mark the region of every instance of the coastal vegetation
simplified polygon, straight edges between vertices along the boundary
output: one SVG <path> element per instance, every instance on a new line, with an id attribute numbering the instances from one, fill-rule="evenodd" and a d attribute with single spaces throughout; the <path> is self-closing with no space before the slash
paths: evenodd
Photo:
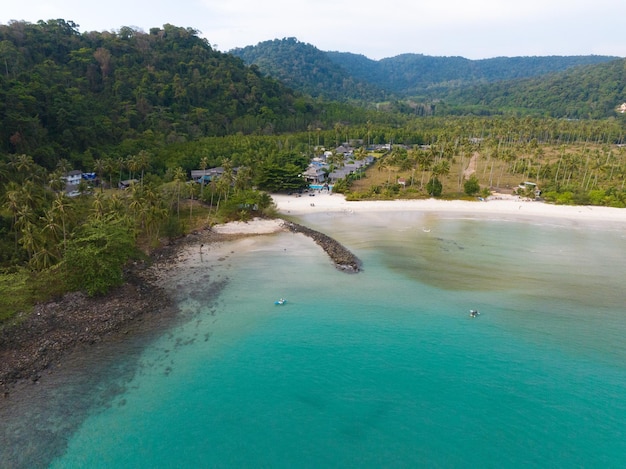
<path id="1" fill-rule="evenodd" d="M 337 168 L 352 160 L 374 156 L 368 168 L 334 182 L 334 190 L 353 200 L 432 197 L 473 198 L 492 191 L 514 192 L 533 197 L 538 186 L 544 199 L 556 203 L 593 204 L 626 207 L 625 119 L 614 108 L 626 100 L 618 62 L 599 57 L 596 64 L 532 80 L 544 80 L 543 98 L 531 115 L 510 111 L 509 102 L 492 98 L 479 104 L 459 95 L 456 102 L 394 100 L 379 102 L 383 97 L 375 87 L 330 68 L 320 74 L 335 80 L 334 92 L 317 92 L 265 76 L 257 65 L 247 66 L 241 58 L 217 51 L 195 31 L 170 25 L 144 32 L 125 27 L 115 32 L 79 33 L 76 24 L 62 20 L 33 23 L 15 22 L 0 27 L 0 322 L 9 323 L 34 303 L 77 289 L 97 296 L 122 283 L 127 262 L 142 259 L 164 243 L 214 223 L 272 213 L 271 192 L 302 190 L 307 185 L 302 176 L 312 159 L 345 144 L 354 150 L 349 157 L 332 159 Z M 553 102 L 565 109 L 579 109 L 581 102 L 573 91 L 566 97 L 560 83 L 567 83 L 572 91 L 576 82 L 597 83 L 598 113 L 578 112 L 575 120 L 557 112 L 545 112 L 547 103 Z M 82 180 L 73 194 L 66 191 L 67 176 L 72 170 L 96 176 Z M 220 167 L 220 177 L 192 181 L 191 172 Z M 491 88 L 472 88 L 477 94 L 509 86 L 500 81 Z M 489 107 L 489 112 L 463 115 L 462 109 Z M 531 109 L 530 88 L 521 88 L 526 106 Z M 600 85 L 608 72 L 614 79 L 609 84 Z M 591 93 L 584 102 L 591 106 L 597 101 Z M 351 90 L 348 101 L 337 98 Z M 283 63 L 292 51 L 287 46 Z"/>

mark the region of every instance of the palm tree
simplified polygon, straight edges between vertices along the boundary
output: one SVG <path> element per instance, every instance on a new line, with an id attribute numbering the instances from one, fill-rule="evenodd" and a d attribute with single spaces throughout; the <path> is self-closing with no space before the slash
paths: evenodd
<path id="1" fill-rule="evenodd" d="M 40 219 L 43 223 L 41 231 L 44 236 L 46 240 L 48 240 L 52 243 L 56 244 L 58 241 L 61 234 L 61 227 L 58 223 L 53 209 L 49 209 L 44 212 L 44 216 L 40 217 Z"/>
<path id="2" fill-rule="evenodd" d="M 61 158 L 58 162 L 56 166 L 57 170 L 63 175 L 65 175 L 72 170 L 72 166 L 70 162 L 67 160 L 63 158 Z"/>
<path id="3" fill-rule="evenodd" d="M 200 168 L 202 169 L 203 173 L 201 187 L 201 197 L 203 197 L 203 194 L 205 182 L 205 175 L 206 169 L 208 166 L 208 158 L 205 156 L 201 158 L 200 163 Z"/>
<path id="4" fill-rule="evenodd" d="M 421 169 L 422 173 L 420 183 L 420 187 L 424 187 L 424 177 L 426 173 L 431 167 L 433 163 L 433 159 L 431 154 L 427 152 L 420 150 L 417 156 L 417 163 Z"/>
<path id="5" fill-rule="evenodd" d="M 113 187 L 112 182 L 112 178 L 117 168 L 117 162 L 112 158 L 108 157 L 104 159 L 105 168 L 105 172 L 108 174 L 109 178 L 109 187 L 111 188 Z"/>
<path id="6" fill-rule="evenodd" d="M 94 161 L 94 171 L 99 179 L 100 181 L 100 187 L 102 193 L 103 191 L 102 177 L 106 171 L 106 161 L 102 159 L 98 159 Z"/>
<path id="7" fill-rule="evenodd" d="M 368 153 L 365 147 L 361 146 L 356 151 L 354 155 L 356 160 L 357 161 L 361 162 L 367 157 Z M 359 179 L 361 178 L 362 172 L 362 166 L 360 166 L 359 169 Z"/>
<path id="8" fill-rule="evenodd" d="M 21 228 L 21 236 L 19 242 L 27 252 L 29 261 L 31 260 L 33 256 L 36 251 L 36 245 L 37 245 L 35 237 L 36 227 L 30 220 L 26 219 Z"/>
<path id="9" fill-rule="evenodd" d="M 140 182 L 143 187 L 144 171 L 149 168 L 150 158 L 150 154 L 144 150 L 140 150 L 136 157 L 137 169 L 141 171 L 141 177 Z"/>
<path id="10" fill-rule="evenodd" d="M 252 168 L 247 166 L 245 167 L 240 167 L 235 177 L 235 181 L 234 185 L 235 191 L 242 191 L 250 188 L 252 180 Z"/>
<path id="11" fill-rule="evenodd" d="M 126 166 L 129 171 L 129 179 L 134 179 L 134 174 L 139 170 L 140 164 L 136 155 L 129 155 L 126 160 Z"/>
<path id="12" fill-rule="evenodd" d="M 16 156 L 10 163 L 13 167 L 19 174 L 23 176 L 21 180 L 27 179 L 32 173 L 34 169 L 35 165 L 33 158 L 28 155 L 22 154 Z"/>
<path id="13" fill-rule="evenodd" d="M 432 174 L 434 177 L 445 176 L 449 174 L 450 170 L 450 164 L 448 160 L 441 160 L 433 166 L 432 170 Z"/>
<path id="14" fill-rule="evenodd" d="M 145 218 L 146 222 L 146 233 L 151 243 L 159 239 L 159 228 L 162 222 L 168 216 L 168 210 L 163 204 L 162 199 L 159 198 L 149 205 Z"/>
<path id="15" fill-rule="evenodd" d="M 31 264 L 35 269 L 40 270 L 48 269 L 57 263 L 59 258 L 53 251 L 49 250 L 46 246 L 41 246 L 34 254 L 31 260 Z"/>
<path id="16" fill-rule="evenodd" d="M 344 155 L 340 153 L 338 153 L 333 150 L 330 157 L 328 161 L 332 167 L 336 168 L 337 167 L 341 167 L 345 166 Z"/>
<path id="17" fill-rule="evenodd" d="M 69 216 L 69 210 L 71 206 L 71 202 L 69 198 L 63 192 L 59 192 L 53 202 L 52 208 L 56 214 L 58 214 L 60 219 L 62 228 L 63 236 L 63 247 L 65 251 L 67 244 L 67 223 Z"/>
<path id="18" fill-rule="evenodd" d="M 130 212 L 134 218 L 137 225 L 143 228 L 143 222 L 140 215 L 142 211 L 144 205 L 143 192 L 141 186 L 137 185 L 132 185 L 130 189 L 131 195 L 131 200 L 128 207 Z"/>
<path id="19" fill-rule="evenodd" d="M 118 193 L 114 193 L 108 200 L 108 211 L 113 213 L 119 216 L 123 215 L 124 202 Z"/>
<path id="20" fill-rule="evenodd" d="M 448 175 L 450 171 L 450 164 L 448 160 L 442 159 L 434 165 L 432 169 L 431 182 L 440 181 L 438 177 Z M 440 182 L 436 182 L 441 186 L 442 186 Z"/>
<path id="21" fill-rule="evenodd" d="M 181 184 L 186 180 L 186 174 L 184 170 L 180 166 L 175 169 L 173 174 L 173 178 L 176 184 L 177 202 L 177 216 L 180 220 L 180 206 Z"/>
<path id="22" fill-rule="evenodd" d="M 335 131 L 336 143 L 335 147 L 338 147 L 339 145 L 339 141 L 340 135 L 343 129 L 343 125 L 339 122 L 336 122 L 334 126 Z"/>
<path id="23" fill-rule="evenodd" d="M 42 270 L 50 267 L 56 263 L 60 257 L 58 240 L 61 234 L 61 228 L 55 216 L 54 210 L 50 209 L 45 211 L 44 216 L 39 218 L 43 224 L 40 234 L 36 241 L 38 245 L 34 254 L 31 260 L 31 264 L 35 269 Z"/>
<path id="24" fill-rule="evenodd" d="M 13 216 L 13 228 L 15 235 L 15 244 L 16 250 L 18 245 L 18 231 L 16 227 L 17 223 L 18 214 L 22 205 L 20 195 L 21 195 L 19 186 L 15 182 L 11 182 L 6 186 L 8 186 L 4 196 L 5 201 L 4 206 Z"/>
<path id="25" fill-rule="evenodd" d="M 66 182 L 63 178 L 63 173 L 59 170 L 49 173 L 48 184 L 51 190 L 57 192 L 63 190 L 66 186 Z"/>
<path id="26" fill-rule="evenodd" d="M 126 161 L 123 157 L 119 157 L 116 162 L 116 165 L 119 170 L 119 176 L 118 183 L 122 181 L 122 172 L 126 167 Z"/>

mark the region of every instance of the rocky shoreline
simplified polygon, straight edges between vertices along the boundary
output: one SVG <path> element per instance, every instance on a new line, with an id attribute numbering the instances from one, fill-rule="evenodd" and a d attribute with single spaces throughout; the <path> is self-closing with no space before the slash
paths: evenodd
<path id="1" fill-rule="evenodd" d="M 127 282 L 102 297 L 91 298 L 83 293 L 77 292 L 68 293 L 58 300 L 36 305 L 33 311 L 26 318 L 20 319 L 16 325 L 3 327 L 0 331 L 0 392 L 6 399 L 17 384 L 37 383 L 44 373 L 52 371 L 66 353 L 81 346 L 87 346 L 114 339 L 121 334 L 125 335 L 149 322 L 175 319 L 176 313 L 167 294 L 159 287 L 152 282 L 144 265 L 136 265 L 127 274 Z"/>
<path id="2" fill-rule="evenodd" d="M 18 384 L 26 385 L 36 383 L 46 373 L 52 372 L 66 354 L 83 346 L 87 347 L 93 344 L 111 342 L 140 330 L 162 328 L 165 321 L 176 321 L 178 312 L 172 300 L 158 282 L 156 271 L 175 262 L 182 246 L 187 245 L 225 241 L 242 236 L 220 234 L 207 229 L 186 236 L 154 252 L 148 262 L 137 262 L 125 271 L 126 283 L 101 297 L 91 298 L 80 292 L 69 293 L 57 300 L 36 305 L 33 312 L 17 321 L 17 325 L 0 328 L 0 394 L 8 398 Z M 290 221 L 283 221 L 283 228 L 294 233 L 301 233 L 311 238 L 324 249 L 338 269 L 352 274 L 361 271 L 361 261 L 341 244 L 327 235 Z"/>
<path id="3" fill-rule="evenodd" d="M 36 384 L 44 374 L 52 372 L 66 354 L 91 345 L 115 341 L 138 332 L 147 332 L 161 328 L 167 323 L 177 320 L 178 312 L 167 292 L 159 285 L 157 270 L 175 262 L 181 247 L 191 243 L 207 243 L 230 239 L 229 237 L 203 230 L 188 235 L 154 251 L 148 261 L 132 263 L 125 271 L 125 284 L 100 297 L 90 297 L 80 292 L 67 293 L 61 298 L 45 303 L 37 304 L 29 315 L 18 319 L 15 325 L 6 325 L 0 329 L 0 394 L 6 398 L 20 385 Z"/>

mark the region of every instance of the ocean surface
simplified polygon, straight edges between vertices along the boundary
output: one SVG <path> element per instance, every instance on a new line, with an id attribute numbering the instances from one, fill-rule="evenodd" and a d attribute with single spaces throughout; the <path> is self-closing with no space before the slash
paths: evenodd
<path id="1" fill-rule="evenodd" d="M 626 467 L 626 315 L 624 285 L 626 277 L 626 226 L 594 226 L 562 220 L 475 219 L 465 214 L 363 213 L 312 214 L 295 220 L 336 238 L 362 259 L 364 272 L 349 275 L 336 269 L 319 246 L 301 234 L 281 233 L 240 239 L 195 253 L 170 274 L 168 285 L 180 306 L 182 320 L 164 330 L 75 358 L 0 412 L 0 467 L 105 468 L 164 468 L 475 467 Z M 479 318 L 469 318 L 469 309 L 479 309 Z M 281 296 L 289 300 L 283 306 L 273 304 Z"/>

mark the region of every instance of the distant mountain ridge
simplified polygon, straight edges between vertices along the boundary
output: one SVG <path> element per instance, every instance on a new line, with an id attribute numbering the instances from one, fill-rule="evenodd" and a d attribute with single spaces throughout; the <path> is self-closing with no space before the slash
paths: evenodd
<path id="1" fill-rule="evenodd" d="M 472 60 L 461 57 L 438 57 L 419 54 L 404 54 L 375 61 L 354 54 L 337 52 L 326 52 L 333 62 L 345 68 L 356 78 L 365 80 L 389 92 L 404 96 L 426 93 L 430 90 L 462 86 L 470 84 L 485 83 L 522 78 L 536 77 L 565 70 L 577 66 L 598 64 L 616 59 L 616 57 L 602 56 L 556 56 L 534 57 L 501 57 L 486 59 Z"/>
<path id="2" fill-rule="evenodd" d="M 469 106 L 533 107 L 543 113 L 568 116 L 568 109 L 578 108 L 585 97 L 585 90 L 576 91 L 572 88 L 569 94 L 576 102 L 557 105 L 556 100 L 564 98 L 561 92 L 552 93 L 559 98 L 548 97 L 549 93 L 542 91 L 540 96 L 535 94 L 541 83 L 552 83 L 551 87 L 558 87 L 559 80 L 563 80 L 567 87 L 591 87 L 587 79 L 577 80 L 578 73 L 587 74 L 590 68 L 624 60 L 613 56 L 587 55 L 583 56 L 503 57 L 475 60 L 458 57 L 438 57 L 419 54 L 404 54 L 375 61 L 362 55 L 345 52 L 324 52 L 293 37 L 262 42 L 256 45 L 230 51 L 249 65 L 256 65 L 261 72 L 283 82 L 294 89 L 313 96 L 336 100 L 359 100 L 371 102 L 412 98 L 425 101 L 443 101 L 458 109 L 458 105 Z M 603 102 L 602 113 L 579 109 L 573 114 L 607 115 L 610 102 L 626 98 L 623 94 L 622 78 L 608 78 L 614 84 L 607 88 L 600 83 L 590 88 L 610 91 L 610 96 L 596 98 Z M 518 96 L 514 102 L 506 99 L 519 86 L 524 86 L 526 96 L 522 98 Z M 601 83 L 603 73 L 615 75 L 608 66 L 593 74 Z"/>
<path id="3" fill-rule="evenodd" d="M 446 97 L 446 101 L 462 109 L 467 113 L 468 108 L 478 112 L 490 109 L 508 109 L 525 110 L 529 114 L 543 116 L 577 118 L 603 118 L 623 114 L 618 109 L 626 100 L 626 59 L 617 59 L 609 62 L 573 68 L 539 77 L 511 80 L 472 86 L 450 92 Z"/>

